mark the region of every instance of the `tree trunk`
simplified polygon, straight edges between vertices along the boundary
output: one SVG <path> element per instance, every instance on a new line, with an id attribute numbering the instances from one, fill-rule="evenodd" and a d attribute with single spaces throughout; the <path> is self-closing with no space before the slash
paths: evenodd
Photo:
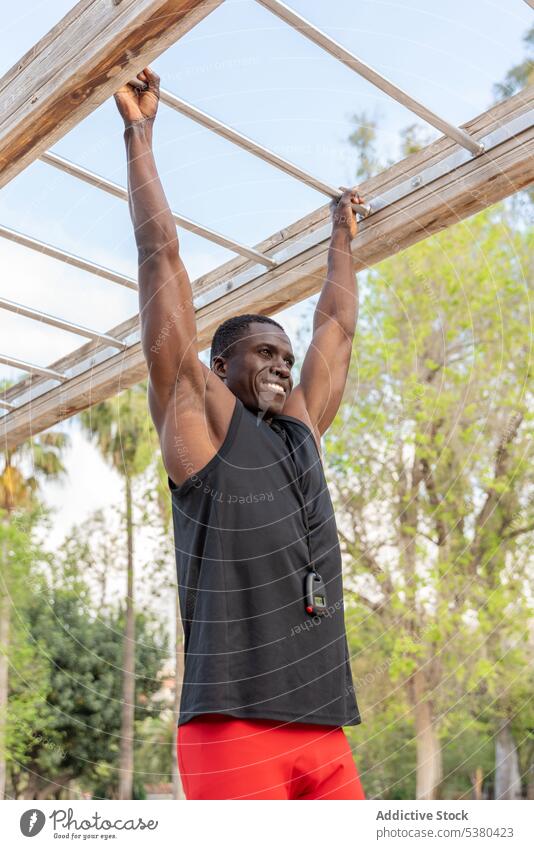
<path id="1" fill-rule="evenodd" d="M 416 799 L 421 800 L 434 800 L 438 798 L 439 788 L 442 778 L 442 753 L 433 716 L 432 704 L 426 691 L 426 684 L 423 670 L 417 669 L 414 673 L 411 680 L 411 693 L 415 718 L 416 736 L 416 754 L 417 758 L 416 773 Z"/>
<path id="2" fill-rule="evenodd" d="M 521 782 L 517 750 L 508 719 L 501 726 L 496 736 L 495 756 L 496 760 L 495 779 L 495 798 L 507 800 L 522 799 Z"/>
<path id="3" fill-rule="evenodd" d="M 127 536 L 127 585 L 125 631 L 123 654 L 123 695 L 121 717 L 120 764 L 119 799 L 132 799 L 133 787 L 134 753 L 135 674 L 135 628 L 134 595 L 133 527 L 132 510 L 132 491 L 130 478 L 126 476 L 126 514 Z"/>
<path id="4" fill-rule="evenodd" d="M 8 689 L 9 681 L 8 672 L 9 668 L 8 663 L 10 628 L 10 600 L 8 595 L 1 592 L 0 599 L 0 800 L 4 800 L 5 796 L 7 771 L 6 756 L 6 730 L 8 703 Z M 1 560 L 2 568 L 7 573 L 7 542 L 4 538 L 2 542 Z"/>
<path id="5" fill-rule="evenodd" d="M 534 800 L 534 760 L 531 760 L 528 767 L 527 780 L 527 800 Z"/>
<path id="6" fill-rule="evenodd" d="M 473 790 L 472 791 L 472 798 L 475 800 L 482 800 L 483 796 L 483 786 L 484 774 L 482 769 L 480 766 L 476 768 L 475 773 L 471 776 Z"/>
<path id="7" fill-rule="evenodd" d="M 178 727 L 177 725 L 179 714 L 183 677 L 183 649 L 182 626 L 180 612 L 178 591 L 175 591 L 175 676 L 174 699 L 174 728 L 173 749 L 172 772 L 172 780 L 173 798 L 184 800 L 185 796 L 180 776 L 177 758 Z"/>

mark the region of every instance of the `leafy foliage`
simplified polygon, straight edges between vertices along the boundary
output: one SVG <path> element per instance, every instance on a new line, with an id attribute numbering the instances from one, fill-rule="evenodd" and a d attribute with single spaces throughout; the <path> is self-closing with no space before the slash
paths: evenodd
<path id="1" fill-rule="evenodd" d="M 469 737 L 482 717 L 488 730 L 503 717 L 512 717 L 526 729 L 534 723 L 534 716 L 526 698 L 531 584 L 533 566 L 527 550 L 534 528 L 532 467 L 528 462 L 533 433 L 532 360 L 532 321 L 529 298 L 532 276 L 532 232 L 502 204 L 394 256 L 369 271 L 362 283 L 362 312 L 345 399 L 325 443 L 346 565 L 350 617 L 376 619 L 380 630 L 363 646 L 355 635 L 350 648 L 365 655 L 368 668 L 377 668 L 388 659 L 386 687 L 403 689 L 403 700 L 391 706 L 386 696 L 379 718 L 373 719 L 369 735 L 396 710 L 404 739 L 407 719 L 402 704 L 430 708 L 436 737 L 451 740 L 460 731 Z M 372 761 L 380 762 L 381 744 L 370 738 Z M 424 681 L 423 695 L 415 698 L 413 688 L 416 674 Z M 364 687 L 360 695 L 365 713 L 368 695 Z"/>
<path id="2" fill-rule="evenodd" d="M 69 784 L 75 780 L 79 792 L 99 790 L 101 795 L 111 799 L 116 791 L 122 691 L 122 636 L 124 629 L 124 611 L 114 608 L 100 611 L 83 576 L 88 566 L 87 549 L 83 541 L 76 550 L 71 541 L 63 549 L 54 567 L 51 582 L 31 594 L 26 610 L 27 644 L 47 674 L 40 686 L 42 701 L 39 711 L 28 711 L 27 731 L 31 718 L 31 733 L 22 755 L 12 767 L 13 787 L 31 798 L 68 797 Z M 168 639 L 156 618 L 145 612 L 136 615 L 136 697 L 135 714 L 138 721 L 157 716 L 162 708 L 151 698 L 160 687 L 159 671 L 168 651 Z M 10 700 L 10 713 L 15 699 L 34 698 L 34 679 L 27 678 L 18 685 L 14 678 Z M 136 792 L 142 795 L 142 782 Z"/>
<path id="3" fill-rule="evenodd" d="M 523 40 L 526 48 L 527 55 L 524 60 L 511 68 L 507 73 L 503 82 L 499 83 L 494 86 L 494 93 L 497 100 L 501 100 L 511 96 L 519 91 L 525 86 L 534 84 L 534 25 L 532 25 L 525 35 Z"/>

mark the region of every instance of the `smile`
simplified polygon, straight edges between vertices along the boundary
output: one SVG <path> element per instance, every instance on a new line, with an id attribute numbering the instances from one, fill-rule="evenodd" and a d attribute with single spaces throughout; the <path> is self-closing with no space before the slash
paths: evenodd
<path id="1" fill-rule="evenodd" d="M 263 386 L 264 385 L 271 389 L 275 392 L 282 395 L 285 395 L 285 391 L 283 387 L 280 385 L 275 383 L 269 382 L 264 382 Z"/>

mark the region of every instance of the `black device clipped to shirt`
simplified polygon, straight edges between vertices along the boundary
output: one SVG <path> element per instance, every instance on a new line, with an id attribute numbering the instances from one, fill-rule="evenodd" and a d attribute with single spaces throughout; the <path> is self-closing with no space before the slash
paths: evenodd
<path id="1" fill-rule="evenodd" d="M 305 607 L 307 612 L 311 615 L 324 615 L 326 611 L 327 607 L 326 591 L 321 577 L 318 572 L 310 570 L 307 573 L 305 581 Z"/>

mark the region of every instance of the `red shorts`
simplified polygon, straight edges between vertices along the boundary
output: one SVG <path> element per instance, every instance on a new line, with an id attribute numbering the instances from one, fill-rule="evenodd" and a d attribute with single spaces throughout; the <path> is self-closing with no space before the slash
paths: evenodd
<path id="1" fill-rule="evenodd" d="M 186 799 L 337 799 L 364 800 L 365 796 L 346 736 L 342 727 L 258 719 L 242 719 L 220 714 L 203 714 L 178 727 L 177 751 L 179 768 Z"/>

